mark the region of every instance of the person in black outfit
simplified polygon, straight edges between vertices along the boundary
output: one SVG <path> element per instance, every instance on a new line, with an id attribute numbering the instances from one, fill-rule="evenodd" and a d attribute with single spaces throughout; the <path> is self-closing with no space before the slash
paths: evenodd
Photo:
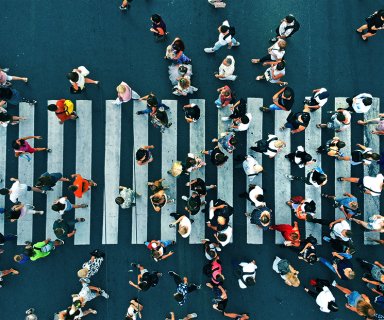
<path id="1" fill-rule="evenodd" d="M 232 113 L 230 116 L 226 117 L 221 117 L 222 121 L 226 121 L 235 119 L 240 118 L 246 115 L 247 111 L 247 102 L 242 98 L 235 103 L 233 105 L 230 109 L 231 109 Z"/>
<path id="2" fill-rule="evenodd" d="M 152 271 L 150 272 L 141 265 L 139 264 L 131 263 L 131 266 L 138 269 L 141 272 L 138 276 L 138 284 L 136 284 L 129 280 L 129 284 L 134 287 L 140 291 L 147 291 L 149 288 L 154 287 L 157 285 L 162 274 L 157 271 Z"/>
<path id="3" fill-rule="evenodd" d="M 188 123 L 197 122 L 200 118 L 200 109 L 198 105 L 194 104 L 187 104 L 189 105 L 185 105 L 183 108 L 185 115 L 185 119 Z"/>
<path id="4" fill-rule="evenodd" d="M 21 102 L 25 102 L 34 105 L 38 102 L 37 101 L 32 99 L 27 99 L 23 97 L 21 97 L 20 93 L 15 89 L 10 88 L 6 87 L 0 87 L 0 107 L 4 105 L 6 102 L 12 105 L 17 105 Z"/>
<path id="5" fill-rule="evenodd" d="M 264 112 L 268 112 L 272 110 L 279 110 L 290 111 L 294 103 L 294 92 L 292 88 L 288 87 L 285 87 L 281 89 L 271 98 L 273 99 L 273 103 L 268 107 L 260 107 L 260 110 Z"/>
<path id="6" fill-rule="evenodd" d="M 200 197 L 205 197 L 207 194 L 207 190 L 210 190 L 216 188 L 216 185 L 211 185 L 207 187 L 205 182 L 204 180 L 200 178 L 196 178 L 187 183 L 186 186 L 190 187 L 190 190 L 199 194 Z"/>
<path id="7" fill-rule="evenodd" d="M 308 153 L 305 150 L 302 146 L 298 146 L 295 152 L 290 153 L 284 156 L 293 164 L 295 164 L 302 168 L 307 165 L 316 162 L 316 159 L 312 159 L 314 158 Z"/>
<path id="8" fill-rule="evenodd" d="M 312 185 L 316 187 L 320 187 L 324 186 L 327 182 L 327 175 L 320 169 L 322 168 L 315 168 L 308 173 L 306 177 L 301 177 L 290 175 L 286 175 L 287 178 L 291 180 L 295 180 L 303 182 L 307 184 L 308 185 Z"/>
<path id="9" fill-rule="evenodd" d="M 364 41 L 368 40 L 368 38 L 374 36 L 378 30 L 384 29 L 384 10 L 379 10 L 375 12 L 372 15 L 365 19 L 367 23 L 358 28 L 356 31 L 362 34 L 361 36 Z"/>
<path id="10" fill-rule="evenodd" d="M 311 118 L 310 113 L 309 114 L 310 110 L 305 104 L 303 111 L 294 113 L 292 111 L 289 115 L 286 120 L 287 122 L 279 129 L 281 130 L 285 130 L 286 128 L 290 128 L 292 134 L 304 131 L 309 124 Z"/>
<path id="11" fill-rule="evenodd" d="M 151 29 L 149 30 L 153 33 L 155 37 L 159 38 L 159 39 L 164 37 L 165 36 L 167 32 L 166 29 L 166 25 L 161 16 L 157 14 L 153 14 L 151 17 L 152 25 Z"/>
<path id="12" fill-rule="evenodd" d="M 208 151 L 204 150 L 201 151 L 202 154 L 209 155 L 212 163 L 216 166 L 218 167 L 224 165 L 224 163 L 228 160 L 228 156 L 225 155 L 220 149 L 218 145 L 217 144 L 214 148 L 214 149 Z"/>

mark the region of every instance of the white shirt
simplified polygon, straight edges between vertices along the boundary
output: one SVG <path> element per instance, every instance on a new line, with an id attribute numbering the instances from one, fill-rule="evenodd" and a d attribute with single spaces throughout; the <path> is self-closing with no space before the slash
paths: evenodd
<path id="1" fill-rule="evenodd" d="M 252 275 L 248 274 L 242 276 L 243 281 L 241 280 L 239 279 L 238 281 L 240 288 L 244 289 L 248 287 L 242 282 L 244 281 L 245 282 L 248 277 L 253 277 L 255 279 L 257 266 L 253 263 L 252 262 L 250 263 L 243 262 L 239 264 L 242 268 L 242 271 L 247 273 L 250 272 L 255 273 Z"/>
<path id="2" fill-rule="evenodd" d="M 272 151 L 268 149 L 267 151 L 262 154 L 264 154 L 268 156 L 273 157 L 277 154 L 278 150 L 275 146 L 274 143 L 278 140 L 274 140 L 269 142 L 268 147 L 269 148 L 277 151 Z M 268 140 L 270 140 L 278 137 L 275 135 L 269 134 L 268 136 Z"/>
<path id="3" fill-rule="evenodd" d="M 129 316 L 134 320 L 138 319 L 137 318 L 137 312 L 132 305 L 130 305 L 127 311 L 127 316 Z"/>
<path id="4" fill-rule="evenodd" d="M 230 34 L 226 34 L 226 35 L 220 32 L 219 35 L 218 41 L 221 45 L 225 46 L 224 45 L 231 43 L 232 39 L 232 36 Z M 226 20 L 221 24 L 228 27 L 230 27 L 228 20 Z M 224 40 L 225 35 L 226 37 Z"/>
<path id="5" fill-rule="evenodd" d="M 332 301 L 335 301 L 335 299 L 332 293 L 327 286 L 324 286 L 322 290 L 318 295 L 316 298 L 316 302 L 319 306 L 321 311 L 324 312 L 329 313 L 330 311 L 328 308 L 328 303 Z"/>
<path id="6" fill-rule="evenodd" d="M 287 37 L 292 33 L 293 29 L 294 28 L 285 29 L 289 26 L 293 26 L 295 22 L 295 19 L 293 22 L 289 23 L 284 20 L 280 25 L 279 28 L 279 32 L 280 36 L 285 36 Z"/>
<path id="7" fill-rule="evenodd" d="M 325 105 L 328 100 L 328 98 L 320 99 L 319 95 L 322 93 L 327 92 L 327 89 L 326 88 L 322 88 L 317 92 L 315 93 L 314 98 L 318 103 L 319 106 L 322 107 Z"/>
<path id="8" fill-rule="evenodd" d="M 368 188 L 369 188 L 372 196 L 380 196 L 381 192 L 381 186 L 383 182 L 384 178 L 383 174 L 379 174 L 375 177 L 365 176 L 363 179 L 363 185 Z"/>
<path id="9" fill-rule="evenodd" d="M 219 242 L 223 247 L 227 245 L 231 240 L 233 232 L 233 231 L 232 227 L 228 225 L 226 229 L 218 232 L 218 234 L 226 234 L 227 236 L 227 237 L 226 241 L 222 242 L 223 241 L 219 241 Z"/>
<path id="10" fill-rule="evenodd" d="M 246 158 L 247 159 L 243 161 L 243 168 L 246 175 L 249 176 L 249 181 L 252 181 L 254 178 L 256 173 L 255 167 L 259 165 L 259 164 L 255 158 L 249 155 L 247 155 Z M 251 176 L 248 175 L 253 175 Z"/>
<path id="11" fill-rule="evenodd" d="M 275 61 L 277 60 L 281 60 L 284 57 L 285 53 L 285 49 L 281 50 L 278 42 L 282 40 L 278 40 L 273 46 L 271 46 L 270 56 L 271 54 L 271 59 Z"/>
<path id="12" fill-rule="evenodd" d="M 219 70 L 219 75 L 226 77 L 233 75 L 235 68 L 235 61 L 233 57 L 233 56 L 228 55 L 226 58 L 226 59 L 229 58 L 232 60 L 232 64 L 228 66 L 223 63 L 220 65 Z"/>
<path id="13" fill-rule="evenodd" d="M 190 219 L 188 217 L 184 216 L 180 221 L 179 224 L 179 228 L 185 226 L 187 229 L 188 230 L 186 234 L 182 235 L 183 238 L 187 238 L 190 234 L 191 233 L 191 229 L 192 225 Z"/>
<path id="14" fill-rule="evenodd" d="M 357 95 L 354 99 L 357 101 L 353 102 L 352 107 L 354 109 L 356 113 L 364 113 L 368 112 L 372 105 L 367 105 L 369 106 L 364 105 L 363 100 L 365 98 L 372 98 L 372 96 L 371 94 L 364 93 Z"/>
<path id="15" fill-rule="evenodd" d="M 65 209 L 67 208 L 67 202 L 65 197 L 63 197 L 59 199 L 58 202 L 59 203 L 63 204 L 65 205 L 64 209 L 59 211 L 59 214 L 62 215 L 65 213 Z"/>
<path id="16" fill-rule="evenodd" d="M 301 161 L 302 159 L 298 157 L 297 158 L 295 154 L 294 161 L 300 168 L 303 168 L 305 165 L 301 163 Z M 302 147 L 304 146 L 298 146 L 297 149 L 297 151 L 303 152 L 306 150 Z"/>
<path id="17" fill-rule="evenodd" d="M 27 190 L 28 186 L 26 184 L 22 184 L 18 181 L 15 181 L 10 189 L 11 192 L 9 196 L 10 197 L 10 201 L 14 203 L 17 203 L 18 201 L 24 203 L 25 198 L 28 191 Z"/>
<path id="18" fill-rule="evenodd" d="M 336 237 L 340 238 L 343 241 L 347 241 L 351 238 L 342 235 L 342 231 L 345 230 L 351 230 L 351 228 L 349 224 L 346 220 L 342 220 L 341 222 L 337 223 L 334 225 L 330 235 L 334 239 L 336 239 Z"/>
<path id="19" fill-rule="evenodd" d="M 265 202 L 261 202 L 255 199 L 259 195 L 263 195 L 263 189 L 261 187 L 257 186 L 255 186 L 249 193 L 249 197 L 251 200 L 255 205 L 257 207 L 265 205 Z"/>
<path id="20" fill-rule="evenodd" d="M 252 115 L 253 114 L 249 113 L 244 114 L 248 117 L 249 121 L 247 124 L 240 123 L 237 128 L 234 128 L 234 131 L 246 131 L 249 127 L 252 120 Z"/>

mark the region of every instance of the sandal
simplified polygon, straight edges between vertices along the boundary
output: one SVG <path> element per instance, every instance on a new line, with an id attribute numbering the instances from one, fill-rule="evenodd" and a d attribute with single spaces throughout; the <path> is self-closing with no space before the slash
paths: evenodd
<path id="1" fill-rule="evenodd" d="M 12 269 L 9 270 L 11 271 L 13 275 L 18 275 L 19 273 L 20 272 L 16 270 L 12 268 Z"/>
<path id="2" fill-rule="evenodd" d="M 316 128 L 320 128 L 319 129 L 321 128 L 321 124 L 316 124 Z"/>
<path id="3" fill-rule="evenodd" d="M 338 177 L 337 180 L 338 181 L 340 182 L 343 181 L 343 179 L 342 181 L 343 177 Z"/>
<path id="4" fill-rule="evenodd" d="M 85 218 L 78 218 L 78 222 L 84 222 L 85 220 Z"/>
<path id="5" fill-rule="evenodd" d="M 251 59 L 251 63 L 256 64 L 258 64 L 260 61 L 260 59 Z"/>
<path id="6" fill-rule="evenodd" d="M 258 81 L 262 80 L 263 78 L 263 76 L 257 76 L 256 79 Z"/>

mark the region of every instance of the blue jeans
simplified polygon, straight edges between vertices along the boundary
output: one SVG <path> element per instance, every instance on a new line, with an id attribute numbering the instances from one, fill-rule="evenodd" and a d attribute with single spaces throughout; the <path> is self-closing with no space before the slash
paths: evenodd
<path id="1" fill-rule="evenodd" d="M 333 266 L 332 263 L 324 258 L 320 257 L 319 260 L 322 263 L 327 267 L 333 272 L 336 273 L 336 271 Z M 352 257 L 352 255 L 347 253 L 338 253 L 338 254 L 346 259 L 351 259 Z"/>
<path id="2" fill-rule="evenodd" d="M 213 49 L 212 47 L 213 51 L 217 51 L 218 50 L 222 47 L 226 45 L 227 44 L 223 45 L 222 45 L 219 41 L 215 43 Z M 234 46 L 237 42 L 235 39 L 235 38 L 232 37 L 232 40 L 231 41 Z"/>
<path id="3" fill-rule="evenodd" d="M 276 105 L 275 104 L 271 104 L 269 107 L 270 110 L 274 110 L 278 111 L 279 110 L 284 110 L 282 109 Z"/>
<path id="4" fill-rule="evenodd" d="M 171 240 L 159 240 L 161 244 L 165 245 L 163 246 L 166 247 L 172 244 L 173 241 Z M 148 241 L 144 243 L 147 247 L 148 246 L 150 242 L 149 243 Z"/>
<path id="5" fill-rule="evenodd" d="M 10 88 L 11 92 L 12 90 L 12 95 L 11 99 L 7 100 L 7 104 L 8 103 L 12 105 L 18 105 L 21 101 L 22 99 L 20 93 L 15 89 Z"/>

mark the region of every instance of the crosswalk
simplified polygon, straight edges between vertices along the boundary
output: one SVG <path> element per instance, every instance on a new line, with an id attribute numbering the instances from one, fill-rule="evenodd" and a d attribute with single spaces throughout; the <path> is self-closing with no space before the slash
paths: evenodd
<path id="1" fill-rule="evenodd" d="M 92 147 L 93 133 L 98 130 L 92 117 L 92 100 L 76 100 L 76 109 L 79 117 L 76 121 L 76 172 L 87 178 L 92 178 L 92 168 L 97 171 L 104 170 L 103 203 L 102 211 L 92 206 L 92 190 L 84 194 L 83 199 L 76 199 L 76 204 L 85 203 L 90 204 L 88 208 L 75 211 L 75 217 L 84 217 L 86 221 L 76 226 L 77 230 L 74 240 L 74 245 L 89 245 L 91 240 L 91 232 L 102 234 L 102 244 L 118 244 L 119 233 L 131 227 L 131 244 L 141 244 L 148 239 L 148 227 L 154 217 L 161 220 L 158 238 L 172 240 L 180 239 L 175 228 L 167 227 L 173 220 L 169 213 L 175 212 L 181 195 L 176 193 L 180 180 L 167 174 L 173 161 L 180 160 L 177 153 L 178 145 L 185 143 L 178 136 L 178 115 L 182 106 L 177 100 L 163 100 L 162 102 L 170 107 L 169 116 L 172 126 L 161 135 L 162 143 L 153 150 L 157 155 L 161 155 L 161 161 L 157 161 L 156 165 L 161 167 L 161 176 L 167 180 L 163 183 L 169 187 L 168 195 L 177 202 L 167 204 L 160 213 L 155 213 L 148 199 L 149 193 L 147 185 L 149 174 L 153 164 L 141 166 L 133 165 L 132 180 L 131 187 L 141 194 L 136 200 L 136 206 L 130 209 L 132 220 L 131 226 L 119 225 L 119 214 L 122 214 L 115 201 L 121 181 L 121 169 L 127 162 L 136 164 L 135 153 L 138 148 L 149 144 L 149 123 L 146 115 L 137 116 L 135 113 L 146 108 L 146 102 L 134 101 L 132 111 L 136 120 L 132 122 L 133 142 L 129 150 L 122 150 L 122 128 L 127 125 L 122 119 L 122 107 L 114 104 L 112 99 L 105 102 L 106 115 L 104 168 L 93 168 L 92 161 L 94 156 Z M 274 194 L 275 202 L 266 204 L 273 209 L 274 224 L 291 224 L 293 219 L 290 208 L 284 203 L 292 196 L 299 195 L 291 188 L 292 182 L 285 178 L 284 174 L 291 174 L 291 165 L 283 156 L 292 151 L 291 145 L 292 135 L 289 130 L 279 131 L 278 128 L 284 123 L 288 113 L 280 111 L 264 115 L 259 109 L 263 104 L 263 98 L 247 98 L 248 110 L 253 114 L 253 120 L 246 134 L 247 138 L 246 144 L 247 150 L 260 162 L 274 161 L 274 171 L 257 176 L 252 183 L 262 187 L 264 179 L 274 178 Z M 39 224 L 45 219 L 46 237 L 54 238 L 52 224 L 60 215 L 51 209 L 51 205 L 54 200 L 69 193 L 60 181 L 52 192 L 47 192 L 46 209 L 46 216 L 33 218 L 33 215 L 27 215 L 17 222 L 18 245 L 31 240 L 33 236 L 34 223 Z M 237 197 L 234 193 L 234 184 L 236 179 L 246 179 L 247 189 L 249 182 L 241 170 L 237 169 L 231 155 L 223 167 L 217 168 L 217 182 L 207 180 L 208 184 L 217 184 L 217 197 L 225 200 L 231 205 L 245 200 L 247 213 L 254 209 L 249 201 Z M 47 172 L 63 172 L 64 146 L 66 125 L 60 125 L 56 117 L 52 112 L 48 112 L 48 123 L 47 144 L 54 147 L 48 156 Z M 205 109 L 206 101 L 202 99 L 191 99 L 189 103 L 196 103 L 201 109 L 201 118 L 197 123 L 185 124 L 189 129 L 189 151 L 195 154 L 211 148 L 211 137 L 206 137 L 206 127 L 210 125 L 205 118 Z M 263 117 L 268 117 L 268 121 L 274 121 L 274 131 L 286 144 L 285 149 L 272 160 L 249 150 L 260 138 L 267 136 L 267 132 L 263 133 Z M 321 111 L 311 113 L 311 123 L 304 133 L 298 133 L 304 137 L 305 149 L 314 156 L 316 148 L 322 144 L 322 136 L 326 130 L 318 130 L 314 125 L 321 122 Z M 231 218 L 231 226 L 239 222 L 246 223 L 246 240 L 248 244 L 264 244 L 263 231 L 250 223 L 242 212 L 236 212 Z M 25 103 L 20 103 L 20 115 L 29 118 L 18 125 L 18 137 L 34 135 L 34 108 Z M 24 184 L 33 185 L 35 179 L 41 172 L 34 172 L 34 155 L 30 161 L 19 159 L 18 177 Z M 197 244 L 205 237 L 206 227 L 204 213 L 199 213 L 193 217 L 192 233 L 187 241 L 191 244 Z M 364 196 L 364 219 L 380 211 L 380 197 Z M 378 151 L 380 146 L 379 136 L 370 134 L 371 128 L 365 127 L 361 142 Z M 305 196 L 314 200 L 318 209 L 322 207 L 321 190 L 305 184 Z M 334 160 L 335 176 L 351 176 L 351 166 L 349 162 Z M 229 114 L 229 107 L 217 112 L 217 136 L 228 130 L 228 123 L 220 119 Z M 313 234 L 321 243 L 322 230 L 320 225 L 305 222 L 305 235 Z M 337 134 L 348 145 L 342 150 L 346 154 L 351 154 L 352 131 L 348 130 Z M 335 195 L 340 196 L 345 192 L 351 192 L 350 184 L 335 181 Z M 6 152 L 0 152 L 0 178 L 6 179 Z M 92 212 L 97 210 L 103 213 L 103 225 L 91 225 Z M 378 114 L 380 102 L 376 97 L 371 110 L 366 114 L 366 118 L 373 118 Z M 376 164 L 364 168 L 364 175 L 376 175 L 379 169 Z M 6 146 L 7 136 L 7 129 L 0 126 L 0 145 Z M 205 180 L 205 167 L 191 173 L 190 180 L 200 177 Z M 309 168 L 302 169 L 302 176 L 316 166 L 321 166 L 321 155 L 316 155 L 317 162 Z M 346 106 L 345 98 L 339 97 L 335 99 L 335 109 Z M 0 214 L 0 233 L 8 228 L 4 221 L 4 216 Z M 280 233 L 276 232 L 275 243 L 282 243 L 282 238 Z M 379 238 L 379 234 L 366 232 L 365 237 Z M 28 203 L 33 203 L 33 192 L 28 192 Z M 335 218 L 342 217 L 341 211 L 335 208 Z M 0 196 L 0 207 L 4 207 L 6 200 Z M 331 210 L 329 204 L 324 204 L 324 210 Z M 0 186 L 9 185 L 9 182 L 1 181 Z M 235 229 L 233 240 L 233 244 L 237 242 Z M 321 217 L 321 210 L 317 210 L 316 217 Z M 67 172 L 64 176 L 68 177 L 72 172 Z M 211 166 L 207 158 L 207 168 Z M 57 102 L 51 99 L 48 104 Z M 366 240 L 364 244 L 373 244 Z"/>

